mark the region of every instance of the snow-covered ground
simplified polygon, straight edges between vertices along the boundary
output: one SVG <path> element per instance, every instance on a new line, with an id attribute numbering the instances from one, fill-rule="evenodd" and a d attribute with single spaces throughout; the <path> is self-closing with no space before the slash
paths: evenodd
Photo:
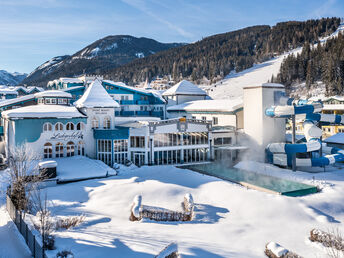
<path id="1" fill-rule="evenodd" d="M 84 156 L 72 156 L 74 157 L 62 158 L 57 158 L 53 159 L 57 162 L 57 178 L 61 180 L 84 179 L 94 177 L 100 177 L 108 175 L 115 175 L 116 171 L 108 166 L 106 164 L 99 160 L 90 159 Z"/>
<path id="2" fill-rule="evenodd" d="M 298 198 L 281 196 L 248 189 L 232 183 L 184 169 L 168 166 L 143 167 L 134 169 L 121 169 L 118 176 L 105 179 L 97 179 L 45 188 L 49 199 L 53 200 L 52 215 L 63 216 L 85 214 L 86 220 L 81 225 L 69 230 L 61 230 L 55 233 L 57 250 L 48 252 L 52 258 L 57 251 L 65 249 L 73 252 L 76 257 L 150 257 L 157 254 L 171 242 L 176 242 L 183 257 L 264 257 L 264 248 L 266 243 L 273 241 L 305 257 L 325 257 L 327 252 L 307 239 L 312 228 L 328 229 L 343 228 L 342 223 L 344 219 L 344 169 L 332 168 L 332 172 L 320 173 L 291 172 L 269 165 L 250 162 L 245 162 L 238 165 L 245 168 L 300 181 L 319 185 L 324 189 L 320 193 Z M 186 193 L 192 193 L 195 203 L 195 219 L 190 222 L 157 222 L 146 220 L 139 222 L 129 222 L 130 208 L 135 195 L 141 194 L 143 198 L 143 204 L 181 211 L 181 203 Z"/>

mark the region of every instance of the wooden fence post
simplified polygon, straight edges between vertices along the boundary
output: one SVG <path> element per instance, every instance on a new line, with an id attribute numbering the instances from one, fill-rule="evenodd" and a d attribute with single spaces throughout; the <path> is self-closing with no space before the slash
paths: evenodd
<path id="1" fill-rule="evenodd" d="M 29 241 L 28 240 L 28 226 L 25 222 L 25 237 L 27 245 L 28 245 Z"/>

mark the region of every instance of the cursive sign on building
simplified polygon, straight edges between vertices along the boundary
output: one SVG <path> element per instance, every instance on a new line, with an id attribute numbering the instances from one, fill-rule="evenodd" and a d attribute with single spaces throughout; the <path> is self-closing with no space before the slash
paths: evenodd
<path id="1" fill-rule="evenodd" d="M 65 141 L 70 140 L 78 140 L 83 139 L 83 135 L 82 132 L 74 132 L 72 133 L 54 133 L 50 138 L 50 140 L 61 140 Z"/>

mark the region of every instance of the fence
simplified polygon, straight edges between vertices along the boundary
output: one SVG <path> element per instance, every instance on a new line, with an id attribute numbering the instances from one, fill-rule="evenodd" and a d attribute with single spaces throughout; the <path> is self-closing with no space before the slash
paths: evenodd
<path id="1" fill-rule="evenodd" d="M 40 240 L 37 240 L 35 236 L 29 228 L 27 223 L 23 220 L 23 216 L 22 213 L 17 210 L 13 203 L 8 194 L 6 194 L 6 207 L 9 214 L 19 231 L 24 238 L 27 245 L 31 251 L 32 254 L 34 258 L 47 258 L 47 257 L 45 253 Z"/>

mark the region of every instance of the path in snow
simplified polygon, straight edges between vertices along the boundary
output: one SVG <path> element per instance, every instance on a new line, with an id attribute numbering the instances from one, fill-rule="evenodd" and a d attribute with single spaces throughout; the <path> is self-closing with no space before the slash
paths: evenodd
<path id="1" fill-rule="evenodd" d="M 0 258 L 12 258 L 31 257 L 31 253 L 27 246 L 26 246 L 24 238 L 20 234 L 15 225 L 10 218 L 6 210 L 4 205 L 0 207 L 0 247 L 1 245 L 0 252 Z"/>
<path id="2" fill-rule="evenodd" d="M 8 184 L 9 179 L 7 175 L 4 171 L 0 171 L 0 258 L 20 258 L 31 257 L 31 253 L 26 244 L 24 238 L 20 234 L 12 220 L 10 219 L 9 215 L 6 210 L 5 203 L 5 190 Z"/>

